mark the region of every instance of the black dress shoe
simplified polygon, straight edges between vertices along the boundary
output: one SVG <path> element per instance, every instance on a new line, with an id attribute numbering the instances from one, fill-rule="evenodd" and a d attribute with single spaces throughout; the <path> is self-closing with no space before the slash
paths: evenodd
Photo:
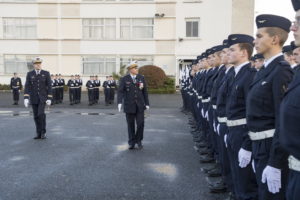
<path id="1" fill-rule="evenodd" d="M 227 190 L 227 188 L 225 184 L 221 183 L 222 184 L 216 184 L 212 186 L 209 187 L 211 193 L 225 193 Z"/>
<path id="2" fill-rule="evenodd" d="M 32 139 L 38 140 L 36 139 L 41 139 L 41 135 L 39 133 L 37 136 Z"/>
<path id="3" fill-rule="evenodd" d="M 208 171 L 207 175 L 208 173 L 208 177 L 219 177 L 223 174 L 221 174 L 221 169 L 218 167 L 216 168 L 209 171 Z"/>
<path id="4" fill-rule="evenodd" d="M 215 161 L 213 157 L 208 155 L 204 156 L 200 158 L 200 163 L 213 163 Z"/>
<path id="5" fill-rule="evenodd" d="M 138 149 L 143 149 L 143 147 L 142 143 L 138 143 L 137 146 L 138 144 Z"/>
<path id="6" fill-rule="evenodd" d="M 129 148 L 127 149 L 132 150 L 135 148 L 135 145 L 129 145 Z"/>
<path id="7" fill-rule="evenodd" d="M 39 139 L 47 139 L 46 134 L 41 134 L 41 138 Z"/>

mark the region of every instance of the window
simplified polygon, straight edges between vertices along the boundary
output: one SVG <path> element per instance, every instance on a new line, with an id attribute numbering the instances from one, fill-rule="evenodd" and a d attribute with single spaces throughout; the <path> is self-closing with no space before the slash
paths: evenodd
<path id="1" fill-rule="evenodd" d="M 35 39 L 37 36 L 36 19 L 30 18 L 4 18 L 3 21 L 3 28 L 4 38 L 11 39 Z"/>
<path id="2" fill-rule="evenodd" d="M 186 19 L 186 37 L 199 37 L 199 19 L 197 18 L 193 19 Z"/>
<path id="3" fill-rule="evenodd" d="M 83 60 L 83 74 L 95 74 L 110 75 L 114 72 L 116 71 L 116 57 L 110 56 L 105 57 L 99 56 L 84 56 L 82 60 Z"/>
<path id="4" fill-rule="evenodd" d="M 116 20 L 114 19 L 104 19 L 100 18 L 102 19 L 83 19 L 83 35 L 84 39 L 115 39 L 116 37 Z"/>
<path id="5" fill-rule="evenodd" d="M 11 74 L 15 72 L 22 74 L 24 74 L 31 70 L 33 70 L 34 66 L 33 68 L 32 59 L 37 56 L 31 55 L 4 55 L 4 69 L 6 74 Z"/>
<path id="6" fill-rule="evenodd" d="M 120 38 L 125 39 L 142 39 L 153 38 L 153 27 L 154 21 L 152 18 L 148 19 L 135 19 L 123 18 L 125 19 L 121 19 L 120 36 Z"/>
<path id="7" fill-rule="evenodd" d="M 120 67 L 122 67 L 126 66 L 133 61 L 138 61 L 137 63 L 139 67 L 141 67 L 147 65 L 152 65 L 153 63 L 153 57 L 151 56 L 122 56 L 120 59 Z"/>

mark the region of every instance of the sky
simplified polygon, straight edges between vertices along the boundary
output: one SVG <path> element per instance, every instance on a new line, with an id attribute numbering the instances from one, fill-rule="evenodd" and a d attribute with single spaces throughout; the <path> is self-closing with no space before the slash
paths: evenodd
<path id="1" fill-rule="evenodd" d="M 255 0 L 255 16 L 262 14 L 273 14 L 282 16 L 287 18 L 291 20 L 292 21 L 294 21 L 295 12 L 292 6 L 291 0 Z M 288 41 L 285 43 L 288 44 L 294 40 L 292 33 L 290 33 Z M 256 26 L 254 31 L 256 32 Z"/>

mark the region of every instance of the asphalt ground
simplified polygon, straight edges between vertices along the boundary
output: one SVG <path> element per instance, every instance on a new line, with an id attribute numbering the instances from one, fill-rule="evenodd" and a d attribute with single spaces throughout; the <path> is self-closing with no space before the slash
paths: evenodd
<path id="1" fill-rule="evenodd" d="M 224 196 L 209 193 L 205 174 L 200 170 L 204 165 L 199 163 L 199 156 L 193 147 L 193 143 L 189 128 L 187 116 L 180 112 L 181 100 L 180 94 L 166 95 L 150 95 L 150 110 L 146 112 L 144 140 L 144 149 L 128 151 L 127 146 L 127 129 L 124 113 L 119 113 L 115 105 L 105 106 L 103 102 L 94 106 L 87 106 L 86 94 L 84 92 L 82 104 L 71 106 L 67 102 L 47 108 L 47 140 L 33 140 L 35 133 L 34 122 L 32 116 L 31 108 L 24 108 L 21 98 L 19 107 L 11 105 L 11 93 L 0 93 L 0 200 L 110 200 L 211 200 L 224 199 Z"/>

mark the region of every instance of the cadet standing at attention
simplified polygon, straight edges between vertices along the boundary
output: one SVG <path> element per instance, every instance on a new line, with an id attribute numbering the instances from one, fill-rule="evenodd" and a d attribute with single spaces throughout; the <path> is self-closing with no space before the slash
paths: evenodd
<path id="1" fill-rule="evenodd" d="M 129 150 L 135 149 L 135 144 L 137 144 L 139 149 L 143 148 L 142 142 L 143 138 L 144 126 L 144 110 L 149 108 L 149 102 L 147 88 L 146 83 L 143 76 L 138 74 L 138 66 L 136 63 L 132 63 L 127 67 L 129 74 L 125 76 L 121 79 L 120 84 L 118 91 L 118 109 L 121 113 L 122 104 L 124 103 L 124 112 L 126 113 L 126 117 L 128 129 L 128 138 Z M 137 124 L 137 128 L 135 127 L 135 123 Z"/>
<path id="2" fill-rule="evenodd" d="M 264 65 L 255 78 L 250 87 L 249 93 L 247 97 L 246 109 L 247 113 L 246 115 L 249 132 L 249 136 L 252 142 L 252 151 L 248 151 L 252 154 L 256 178 L 258 185 L 258 199 L 263 200 L 284 199 L 285 188 L 280 185 L 286 185 L 287 177 L 287 160 L 281 159 L 284 152 L 277 148 L 276 140 L 274 135 L 278 134 L 279 128 L 279 110 L 281 101 L 286 90 L 292 79 L 293 73 L 288 63 L 284 59 L 282 48 L 288 37 L 289 29 L 291 22 L 287 19 L 280 16 L 263 14 L 256 17 L 257 33 L 254 42 L 255 48 L 259 54 L 262 54 L 265 59 Z M 239 156 L 240 166 L 244 161 L 242 160 L 248 160 L 247 154 L 240 152 Z M 246 151 L 242 149 L 240 151 Z"/>
<path id="3" fill-rule="evenodd" d="M 300 195 L 300 145 L 299 147 L 300 141 L 300 102 L 299 104 L 300 96 L 300 72 L 297 70 L 293 80 L 289 86 L 287 91 L 282 101 L 280 111 L 280 119 L 279 142 L 283 148 L 287 151 L 289 170 L 288 185 L 287 185 L 286 198 L 288 200 L 298 200 Z M 295 21 L 289 30 L 293 31 L 295 39 L 295 45 L 300 46 L 300 0 L 292 0 L 293 6 L 296 12 Z M 283 185 L 284 188 L 286 185 Z"/>
<path id="4" fill-rule="evenodd" d="M 49 107 L 51 104 L 52 95 L 51 86 L 51 80 L 49 71 L 42 70 L 42 59 L 38 57 L 33 60 L 34 70 L 27 73 L 25 86 L 24 99 L 24 103 L 25 107 L 29 107 L 29 101 L 32 106 L 35 124 L 36 126 L 36 137 L 33 139 L 46 139 L 46 122 L 45 107 L 46 103 Z"/>
<path id="5" fill-rule="evenodd" d="M 19 100 L 20 90 L 22 90 L 22 82 L 20 78 L 19 78 L 17 73 L 14 73 L 14 77 L 11 78 L 10 87 L 12 91 L 13 97 L 13 101 L 14 101 L 13 105 L 18 105 Z"/>

